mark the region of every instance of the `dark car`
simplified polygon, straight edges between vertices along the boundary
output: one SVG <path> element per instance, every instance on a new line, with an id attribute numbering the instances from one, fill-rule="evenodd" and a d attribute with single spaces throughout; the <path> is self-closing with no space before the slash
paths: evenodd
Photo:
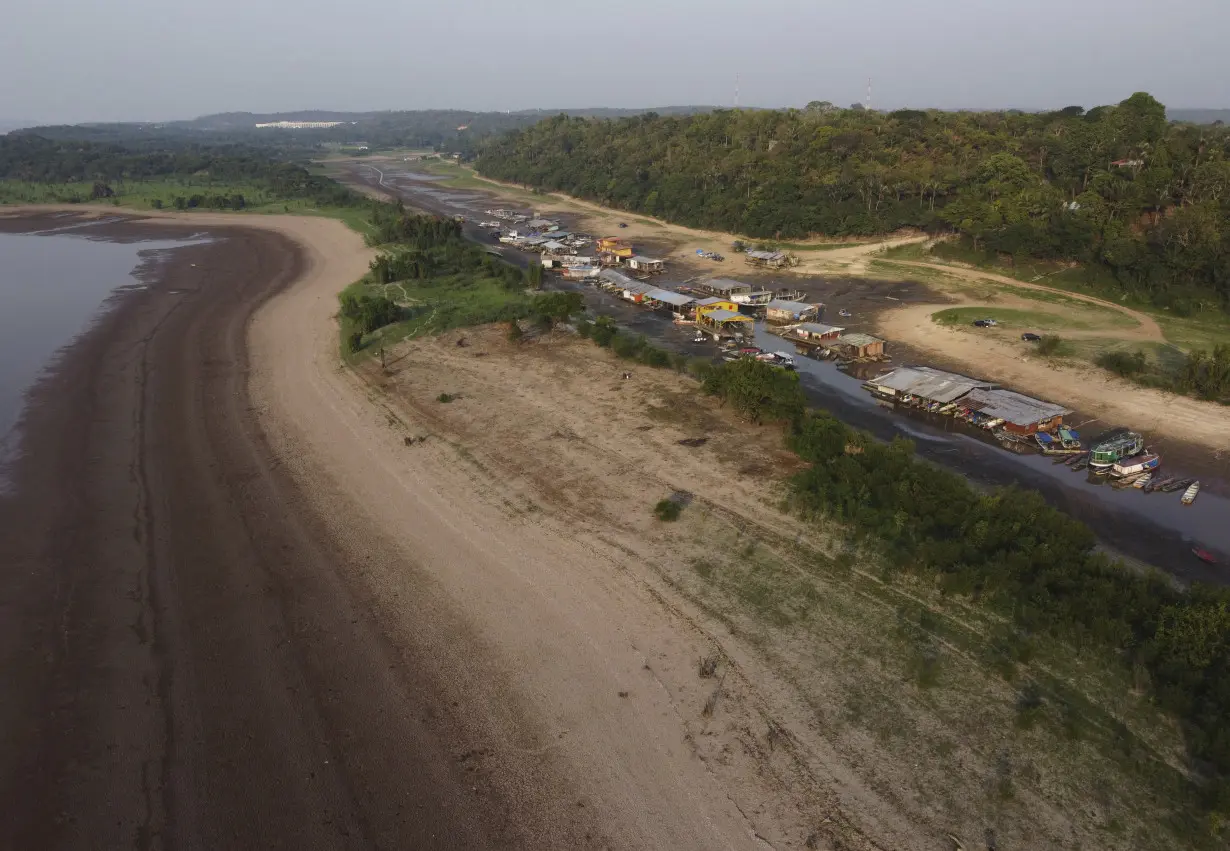
<path id="1" fill-rule="evenodd" d="M 990 327 L 991 324 L 989 320 L 981 319 L 979 320 L 975 320 L 972 324 L 976 327 Z"/>
<path id="2" fill-rule="evenodd" d="M 627 223 L 621 222 L 618 224 L 619 228 L 626 228 L 628 227 Z"/>
<path id="3" fill-rule="evenodd" d="M 1021 335 L 1021 340 L 1031 342 L 1036 342 L 1041 340 L 1041 336 L 1035 333 L 1030 332 L 1026 332 Z"/>

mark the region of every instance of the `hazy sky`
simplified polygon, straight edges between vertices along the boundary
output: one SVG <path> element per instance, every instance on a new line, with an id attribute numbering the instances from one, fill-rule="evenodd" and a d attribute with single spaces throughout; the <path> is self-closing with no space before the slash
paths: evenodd
<path id="1" fill-rule="evenodd" d="M 357 0 L 2 0 L 0 118 L 54 121 L 182 119 L 219 111 L 281 111 L 310 108 L 357 110 L 453 107 L 479 110 L 570 107 L 733 103 L 737 74 L 742 105 L 785 106 L 822 98 L 843 105 L 865 98 L 867 77 L 873 78 L 873 106 L 1042 108 L 1117 102 L 1138 89 L 1148 91 L 1170 106 L 1230 107 L 1230 0 L 797 0 Z"/>

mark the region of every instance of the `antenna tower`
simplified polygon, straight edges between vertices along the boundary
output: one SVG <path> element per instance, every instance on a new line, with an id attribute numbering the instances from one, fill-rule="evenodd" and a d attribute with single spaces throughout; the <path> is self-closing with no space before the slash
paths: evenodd
<path id="1" fill-rule="evenodd" d="M 740 78 L 740 74 L 736 73 L 736 78 L 734 94 L 734 107 L 737 109 L 739 106 L 739 96 Z"/>
<path id="2" fill-rule="evenodd" d="M 869 76 L 867 87 L 867 93 L 865 106 L 868 111 L 870 111 L 872 106 L 872 80 Z"/>

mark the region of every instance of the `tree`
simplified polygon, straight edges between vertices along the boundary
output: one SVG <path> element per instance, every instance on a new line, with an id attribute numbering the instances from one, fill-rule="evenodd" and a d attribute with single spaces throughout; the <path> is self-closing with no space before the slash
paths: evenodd
<path id="1" fill-rule="evenodd" d="M 857 112 L 861 112 L 866 110 L 865 105 L 860 102 L 856 102 L 851 104 L 850 109 Z"/>

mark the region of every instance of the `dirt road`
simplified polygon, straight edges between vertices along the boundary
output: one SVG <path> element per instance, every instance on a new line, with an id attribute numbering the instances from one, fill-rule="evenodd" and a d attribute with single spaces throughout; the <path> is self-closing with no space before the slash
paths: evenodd
<path id="1" fill-rule="evenodd" d="M 276 347 L 249 357 L 248 332 L 252 312 L 292 281 L 324 300 L 366 266 L 368 251 L 338 223 L 321 219 L 262 219 L 263 229 L 212 229 L 236 219 L 200 216 L 180 223 L 209 227 L 219 242 L 178 251 L 172 269 L 101 322 L 39 390 L 26 421 L 25 453 L 15 473 L 19 496 L 0 505 L 0 661 L 6 676 L 0 704 L 0 847 L 17 849 L 174 848 L 590 848 L 601 836 L 540 761 L 495 778 L 485 756 L 503 729 L 525 730 L 512 702 L 485 707 L 467 680 L 482 673 L 465 658 L 479 650 L 427 582 L 405 582 L 393 600 L 381 599 L 359 576 L 368 568 L 414 569 L 399 546 L 338 503 L 331 506 L 345 535 L 312 510 L 278 445 L 271 445 L 248 391 L 249 374 L 274 358 L 310 364 L 312 352 Z M 422 642 L 392 641 L 384 613 L 389 604 L 431 624 Z"/>

